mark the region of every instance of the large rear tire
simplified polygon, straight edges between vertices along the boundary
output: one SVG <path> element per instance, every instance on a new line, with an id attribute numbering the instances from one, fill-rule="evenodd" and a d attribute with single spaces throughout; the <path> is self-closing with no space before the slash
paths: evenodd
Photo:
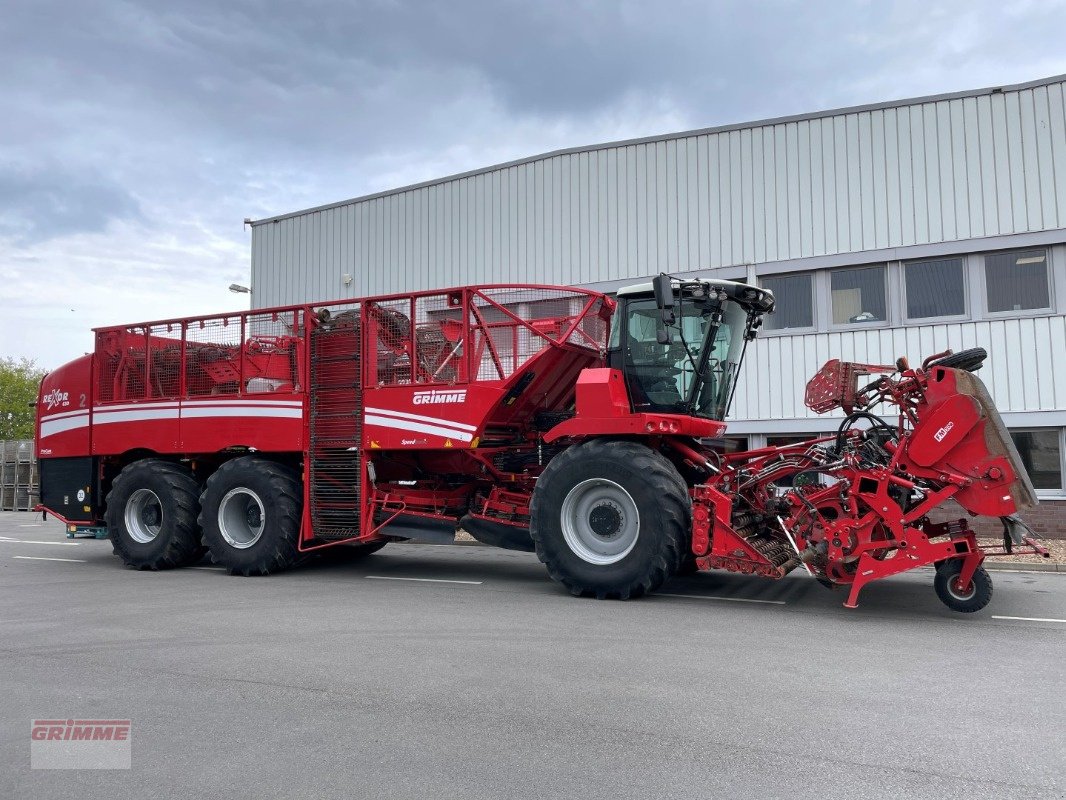
<path id="1" fill-rule="evenodd" d="M 594 596 L 600 599 L 627 599 L 651 593 L 678 570 L 687 551 L 691 527 L 691 504 L 685 485 L 677 470 L 664 456 L 635 441 L 594 440 L 571 447 L 551 460 L 538 480 L 531 502 L 531 533 L 539 559 L 545 564 L 551 577 L 577 596 Z"/>
<path id="2" fill-rule="evenodd" d="M 251 575 L 265 575 L 281 571 L 293 565 L 299 559 L 298 540 L 300 531 L 302 504 L 301 484 L 293 469 L 255 456 L 244 456 L 226 462 L 208 480 L 201 498 L 200 522 L 205 542 L 214 561 L 223 566 L 232 574 Z"/>
<path id="3" fill-rule="evenodd" d="M 189 470 L 181 465 L 157 459 L 142 459 L 126 466 L 115 479 L 107 496 L 105 519 L 114 550 L 128 567 L 143 570 L 171 569 L 194 563 L 204 555 L 197 519 L 199 486 Z"/>

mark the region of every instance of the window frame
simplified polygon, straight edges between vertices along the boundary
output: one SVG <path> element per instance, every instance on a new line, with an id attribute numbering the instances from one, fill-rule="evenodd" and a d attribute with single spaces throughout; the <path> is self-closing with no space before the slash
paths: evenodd
<path id="1" fill-rule="evenodd" d="M 819 273 L 824 270 L 815 270 L 774 273 L 758 276 L 758 286 L 766 289 L 765 283 L 766 279 L 806 276 L 810 278 L 810 302 L 812 325 L 803 327 L 773 328 L 768 327 L 768 323 L 772 316 L 768 314 L 759 330 L 759 338 L 771 336 L 806 335 L 819 332 L 819 308 L 817 300 L 819 292 Z M 775 294 L 775 303 L 777 299 Z"/>
<path id="2" fill-rule="evenodd" d="M 1054 270 L 1052 260 L 1053 247 L 1047 245 L 1030 247 L 1012 248 L 1003 250 L 989 251 L 973 254 L 977 263 L 975 271 L 980 282 L 980 317 L 984 319 L 1005 319 L 1044 316 L 1055 313 L 1056 301 L 1054 290 Z M 1016 253 L 1031 252 L 1041 250 L 1045 253 L 1045 276 L 1048 293 L 1048 306 L 1016 310 L 991 311 L 988 306 L 987 257 L 992 256 L 1001 256 Z"/>
<path id="3" fill-rule="evenodd" d="M 825 313 L 826 317 L 826 330 L 830 332 L 855 331 L 876 329 L 892 327 L 893 310 L 892 306 L 893 300 L 889 285 L 889 267 L 888 262 L 874 262 L 870 263 L 829 268 L 824 270 L 825 275 L 823 291 L 826 301 Z M 866 322 L 856 322 L 834 323 L 833 318 L 833 297 L 832 278 L 834 273 L 845 271 L 873 270 L 879 268 L 882 272 L 883 295 L 885 310 L 885 319 Z"/>
<path id="4" fill-rule="evenodd" d="M 842 264 L 837 266 L 797 269 L 779 268 L 773 271 L 773 264 L 765 264 L 765 274 L 753 267 L 747 281 L 765 288 L 767 279 L 804 275 L 809 276 L 811 285 L 812 326 L 804 327 L 770 329 L 766 321 L 759 330 L 760 338 L 851 332 L 862 329 L 902 329 L 1010 319 L 1030 319 L 1066 315 L 1066 252 L 1066 242 L 979 251 L 951 251 L 907 259 Z M 1050 305 L 1045 308 L 990 312 L 987 301 L 986 258 L 990 256 L 1036 251 L 1045 253 L 1047 281 Z M 907 308 L 906 279 L 907 266 L 916 263 L 962 259 L 964 313 L 959 315 L 927 317 L 909 317 Z M 838 270 L 872 268 L 883 267 L 885 280 L 886 320 L 863 323 L 833 324 L 832 319 L 832 273 Z"/>
<path id="5" fill-rule="evenodd" d="M 900 261 L 900 288 L 899 297 L 901 326 L 913 325 L 917 326 L 974 320 L 973 295 L 970 276 L 972 271 L 968 254 L 940 257 L 929 257 L 904 261 Z M 964 310 L 962 314 L 939 315 L 924 317 L 911 317 L 909 313 L 907 290 L 907 269 L 909 265 L 928 263 L 934 261 L 957 260 L 961 263 L 961 268 Z"/>
<path id="6" fill-rule="evenodd" d="M 1058 489 L 1042 489 L 1034 488 L 1039 499 L 1066 500 L 1066 428 L 1051 426 L 1040 426 L 1028 425 L 1026 426 L 1008 428 L 1008 434 L 1054 431 L 1058 433 L 1059 455 L 1060 485 Z"/>

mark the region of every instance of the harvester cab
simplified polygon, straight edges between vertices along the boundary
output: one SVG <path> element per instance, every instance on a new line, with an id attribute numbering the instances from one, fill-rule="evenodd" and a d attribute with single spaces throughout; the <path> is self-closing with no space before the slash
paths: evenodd
<path id="1" fill-rule="evenodd" d="M 622 371 L 634 410 L 687 415 L 721 421 L 727 413 L 748 341 L 753 339 L 764 314 L 773 310 L 774 300 L 771 292 L 731 281 L 681 280 L 662 274 L 649 283 L 622 288 L 618 294 L 620 306 L 610 342 L 609 366 Z"/>

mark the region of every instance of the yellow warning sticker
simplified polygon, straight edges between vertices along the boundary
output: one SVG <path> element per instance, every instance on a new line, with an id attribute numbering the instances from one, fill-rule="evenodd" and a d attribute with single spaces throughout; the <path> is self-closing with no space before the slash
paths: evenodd
<path id="1" fill-rule="evenodd" d="M 470 445 L 471 449 L 476 449 L 478 445 L 479 441 L 479 437 L 474 437 L 472 440 Z"/>
<path id="2" fill-rule="evenodd" d="M 447 439 L 445 442 L 444 446 L 449 448 L 453 446 L 451 440 Z"/>
<path id="3" fill-rule="evenodd" d="M 380 449 L 380 445 L 376 441 L 372 440 L 371 439 L 370 446 L 373 449 Z"/>

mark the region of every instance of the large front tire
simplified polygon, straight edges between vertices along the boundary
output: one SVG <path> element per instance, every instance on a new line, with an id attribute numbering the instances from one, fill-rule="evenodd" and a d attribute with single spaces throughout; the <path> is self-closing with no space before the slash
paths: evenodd
<path id="1" fill-rule="evenodd" d="M 302 505 L 301 484 L 294 471 L 288 467 L 254 456 L 244 456 L 225 463 L 209 478 L 201 498 L 200 525 L 212 559 L 233 574 L 250 575 L 265 575 L 287 569 L 297 561 Z"/>
<path id="2" fill-rule="evenodd" d="M 539 478 L 531 503 L 531 533 L 539 559 L 545 564 L 551 577 L 577 596 L 628 599 L 652 592 L 679 569 L 691 532 L 691 503 L 677 469 L 662 455 L 635 441 L 594 440 L 570 447 L 551 461 Z"/>
<path id="3" fill-rule="evenodd" d="M 180 567 L 196 562 L 204 554 L 197 522 L 199 486 L 189 470 L 181 465 L 157 459 L 142 459 L 126 466 L 115 479 L 107 496 L 105 519 L 114 550 L 128 567 L 143 570 L 159 570 Z"/>

